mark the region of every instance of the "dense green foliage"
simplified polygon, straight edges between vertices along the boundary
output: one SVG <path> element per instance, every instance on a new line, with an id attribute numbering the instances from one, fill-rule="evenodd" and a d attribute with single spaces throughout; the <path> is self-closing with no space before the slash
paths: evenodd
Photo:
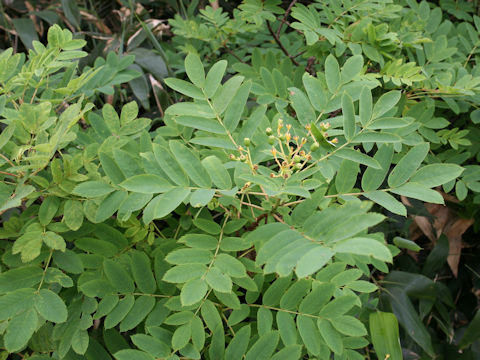
<path id="1" fill-rule="evenodd" d="M 480 266 L 473 257 L 459 268 L 449 250 L 471 223 L 476 231 L 480 223 L 469 219 L 477 216 L 480 199 L 479 133 L 480 75 L 477 67 L 480 20 L 472 3 L 365 0 L 283 4 L 279 1 L 244 0 L 232 9 L 194 3 L 168 8 L 170 40 L 164 42 L 153 29 L 157 23 L 140 4 L 126 3 L 120 10 L 121 32 L 104 43 L 90 29 L 95 26 L 111 34 L 98 15 L 86 26 L 74 1 L 61 1 L 63 22 L 77 34 L 54 24 L 38 36 L 35 25 L 55 22 L 51 9 L 44 9 L 40 1 L 32 18 L 11 18 L 2 7 L 4 28 L 11 22 L 27 51 L 6 48 L 0 55 L 0 211 L 1 217 L 0 329 L 3 358 L 48 359 L 301 359 L 478 359 L 480 321 L 475 294 Z M 466 228 L 430 228 L 428 209 L 446 202 Z M 430 243 L 414 236 L 411 225 L 420 218 Z M 460 291 L 469 292 L 464 309 L 456 308 Z M 143 2 L 146 9 L 162 11 L 158 3 Z"/>

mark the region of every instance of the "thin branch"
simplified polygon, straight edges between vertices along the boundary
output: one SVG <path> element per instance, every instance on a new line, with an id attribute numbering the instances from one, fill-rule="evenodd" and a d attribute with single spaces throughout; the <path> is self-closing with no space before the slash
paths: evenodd
<path id="1" fill-rule="evenodd" d="M 292 55 L 292 58 L 296 58 L 300 56 L 306 52 L 306 50 L 303 50 L 298 53 L 294 55 Z"/>
<path id="2" fill-rule="evenodd" d="M 233 337 L 234 335 L 235 337 L 235 332 L 231 326 L 230 326 L 226 317 L 224 313 L 222 312 L 220 313 L 222 318 L 229 329 Z"/>
<path id="3" fill-rule="evenodd" d="M 281 223 L 285 224 L 286 223 L 282 220 L 284 219 L 279 218 L 281 217 L 277 215 L 278 214 L 272 213 L 272 215 L 275 219 Z"/>
<path id="4" fill-rule="evenodd" d="M 292 55 L 289 54 L 287 50 L 281 42 L 279 37 L 273 30 L 269 21 L 268 20 L 266 21 L 268 29 L 270 33 L 273 37 L 275 41 L 278 45 L 284 54 L 291 60 L 294 65 L 299 66 L 301 65 L 294 59 Z"/>
<path id="5" fill-rule="evenodd" d="M 287 9 L 284 15 L 283 20 L 281 22 L 277 31 L 277 37 L 279 37 L 283 24 L 286 20 L 292 8 L 295 4 L 298 1 L 296 0 L 292 0 Z"/>
<path id="6" fill-rule="evenodd" d="M 18 177 L 20 176 L 12 173 L 1 171 L 0 170 L 0 174 L 8 175 L 11 176 L 19 178 Z"/>
<path id="7" fill-rule="evenodd" d="M 200 304 L 196 310 L 194 315 L 196 316 L 203 306 L 205 302 L 209 296 L 213 289 L 210 289 L 205 295 L 202 300 Z"/>
<path id="8" fill-rule="evenodd" d="M 478 46 L 476 45 L 475 45 L 470 52 L 463 66 L 465 68 L 473 55 L 476 50 Z"/>
<path id="9" fill-rule="evenodd" d="M 256 221 L 244 229 L 247 231 L 253 231 L 259 224 L 261 220 L 265 218 L 266 222 L 267 221 L 268 213 L 262 213 L 256 220 Z"/>
<path id="10" fill-rule="evenodd" d="M 284 19 L 277 16 L 276 19 L 278 21 L 282 23 L 288 25 L 286 26 L 291 27 L 294 31 L 298 33 L 298 34 L 303 36 L 303 31 L 296 29 L 292 28 L 291 24 L 290 22 Z"/>
<path id="11" fill-rule="evenodd" d="M 222 225 L 220 233 L 218 242 L 216 248 L 213 258 L 210 263 L 207 269 L 203 275 L 202 276 L 201 278 L 203 281 L 212 267 L 215 261 L 218 254 L 223 237 L 223 234 L 224 228 L 229 218 L 229 216 L 227 215 L 224 220 Z"/>
<path id="12" fill-rule="evenodd" d="M 281 206 L 286 207 L 297 204 L 304 202 L 307 199 L 300 199 L 302 200 L 298 200 L 286 203 L 281 205 Z"/>
<path id="13" fill-rule="evenodd" d="M 261 207 L 247 202 L 241 201 L 239 202 L 243 205 L 246 205 L 260 210 L 265 211 L 265 209 Z"/>
<path id="14" fill-rule="evenodd" d="M 266 193 L 262 192 L 257 192 L 249 191 L 244 193 L 248 193 L 250 195 L 267 196 Z M 239 194 L 240 194 L 244 192 L 245 191 L 240 190 L 236 193 Z"/>
<path id="15" fill-rule="evenodd" d="M 14 167 L 15 165 L 10 159 L 1 153 L 0 152 L 0 157 L 4 159 L 5 161 L 9 163 L 10 166 Z"/>
<path id="16" fill-rule="evenodd" d="M 255 249 L 256 248 L 252 247 L 237 257 L 241 258 L 247 255 L 253 251 L 255 251 Z"/>
<path id="17" fill-rule="evenodd" d="M 306 313 L 299 312 L 295 311 L 288 310 L 286 309 L 278 308 L 266 305 L 258 304 L 246 304 L 251 307 L 264 308 L 275 311 L 279 312 L 283 312 L 295 315 L 308 317 L 316 319 L 323 319 L 322 317 Z"/>
<path id="18" fill-rule="evenodd" d="M 255 219 L 255 215 L 253 211 L 253 208 L 251 207 L 250 206 L 252 217 L 253 218 Z M 251 203 L 251 200 L 248 193 L 246 193 L 247 198 L 249 203 Z"/>
<path id="19" fill-rule="evenodd" d="M 343 196 L 359 196 L 364 194 L 366 192 L 356 192 L 354 193 L 341 193 L 337 194 L 329 195 L 324 196 L 324 198 L 333 198 Z M 379 190 L 382 191 L 382 190 L 383 189 Z"/>
<path id="20" fill-rule="evenodd" d="M 162 232 L 157 226 L 155 223 L 156 222 L 152 222 L 153 225 L 158 234 L 164 239 L 167 240 L 166 236 L 162 233 Z"/>
<path id="21" fill-rule="evenodd" d="M 244 61 L 233 51 L 225 44 L 223 47 L 224 47 L 226 51 L 234 57 L 240 62 L 245 64 L 245 61 Z"/>

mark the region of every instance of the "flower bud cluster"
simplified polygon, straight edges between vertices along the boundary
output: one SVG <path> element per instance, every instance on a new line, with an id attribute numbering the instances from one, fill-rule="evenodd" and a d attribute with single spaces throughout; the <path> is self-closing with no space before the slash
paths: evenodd
<path id="1" fill-rule="evenodd" d="M 328 140 L 329 135 L 327 131 L 331 126 L 332 125 L 328 122 L 321 122 L 319 125 L 319 130 L 321 134 L 325 139 L 325 141 L 333 145 L 338 143 L 338 138 L 333 138 L 332 140 Z M 310 151 L 313 152 L 319 149 L 320 146 L 317 140 L 311 131 L 311 126 L 307 124 L 306 129 L 307 130 L 309 135 L 313 140 L 314 141 L 310 148 Z"/>
<path id="2" fill-rule="evenodd" d="M 268 137 L 268 142 L 272 147 L 271 152 L 278 167 L 277 173 L 271 173 L 269 177 L 281 177 L 286 179 L 294 173 L 302 170 L 305 166 L 312 158 L 310 152 L 307 153 L 304 148 L 307 143 L 307 138 L 294 135 L 291 133 L 292 128 L 290 124 L 285 125 L 282 119 L 279 118 L 275 134 L 271 128 L 266 128 L 265 133 Z"/>
<path id="3" fill-rule="evenodd" d="M 310 124 L 305 126 L 309 137 L 312 139 L 308 152 L 306 151 L 308 139 L 304 137 L 300 138 L 299 136 L 292 134 L 292 126 L 289 124 L 285 124 L 283 120 L 279 118 L 275 132 L 270 126 L 264 130 L 268 138 L 268 143 L 272 146 L 271 151 L 278 168 L 276 173 L 272 172 L 269 177 L 281 177 L 286 179 L 296 172 L 301 171 L 312 158 L 311 153 L 319 149 L 320 145 L 315 137 L 312 133 Z M 251 158 L 250 149 L 252 142 L 250 138 L 247 137 L 243 139 L 243 145 L 237 148 L 239 155 L 230 154 L 230 159 L 234 161 L 240 161 L 249 165 L 254 172 L 258 169 L 258 165 L 253 163 Z M 323 122 L 319 124 L 319 129 L 325 140 L 332 144 L 338 143 L 338 139 L 327 140 L 328 135 L 327 131 L 332 125 L 327 122 Z"/>

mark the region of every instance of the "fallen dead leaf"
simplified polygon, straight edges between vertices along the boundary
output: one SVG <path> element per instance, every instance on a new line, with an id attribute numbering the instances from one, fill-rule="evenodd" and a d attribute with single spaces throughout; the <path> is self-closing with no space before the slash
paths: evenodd
<path id="1" fill-rule="evenodd" d="M 464 245 L 462 241 L 462 236 L 469 227 L 474 223 L 474 219 L 466 219 L 457 217 L 455 213 L 448 208 L 448 206 L 437 204 L 430 204 L 428 203 L 424 205 L 434 219 L 433 224 L 430 218 L 423 216 L 413 216 L 414 221 L 410 228 L 410 237 L 413 242 L 424 234 L 432 243 L 433 247 L 441 234 L 445 234 L 449 241 L 449 253 L 447 261 L 451 270 L 456 278 L 458 275 L 458 268 L 461 256 L 461 252 Z M 457 203 L 459 200 L 451 195 L 440 192 L 445 200 Z M 406 206 L 411 206 L 410 200 L 402 195 L 401 200 Z"/>
<path id="2" fill-rule="evenodd" d="M 459 276 L 458 275 L 458 267 L 460 260 L 462 248 L 464 247 L 462 240 L 462 236 L 469 227 L 474 223 L 474 219 L 467 219 L 457 218 L 454 222 L 450 222 L 447 226 L 445 230 L 445 234 L 449 240 L 449 254 L 447 258 L 447 261 L 455 277 Z"/>
<path id="3" fill-rule="evenodd" d="M 111 35 L 112 33 L 111 29 L 99 18 L 96 16 L 86 11 L 80 10 L 80 13 L 84 19 L 94 23 L 98 30 L 102 33 Z"/>

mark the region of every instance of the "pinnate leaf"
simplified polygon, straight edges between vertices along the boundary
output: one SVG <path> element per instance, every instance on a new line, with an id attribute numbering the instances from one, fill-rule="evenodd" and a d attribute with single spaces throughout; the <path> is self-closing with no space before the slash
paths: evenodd
<path id="1" fill-rule="evenodd" d="M 170 141 L 169 144 L 170 149 L 175 158 L 178 162 L 181 167 L 190 178 L 199 186 L 205 188 L 209 188 L 211 185 L 211 180 L 209 175 L 202 165 L 200 161 L 197 157 L 194 152 L 189 149 L 178 141 Z"/>
<path id="2" fill-rule="evenodd" d="M 457 177 L 461 175 L 464 170 L 461 166 L 454 164 L 431 164 L 425 166 L 421 168 L 411 177 L 411 181 L 427 187 L 435 187 L 446 183 L 457 178 Z"/>
<path id="3" fill-rule="evenodd" d="M 156 360 L 153 356 L 146 352 L 132 349 L 124 349 L 115 353 L 114 355 L 116 360 L 129 360 L 133 359 L 138 360 Z"/>
<path id="4" fill-rule="evenodd" d="M 400 91 L 391 91 L 384 94 L 378 99 L 373 108 L 372 118 L 374 119 L 378 118 L 393 108 L 397 104 L 400 99 L 401 95 Z"/>
<path id="5" fill-rule="evenodd" d="M 390 174 L 388 178 L 388 183 L 390 187 L 394 188 L 399 186 L 405 183 L 415 172 L 425 158 L 429 150 L 429 143 L 422 143 L 415 146 L 408 151 L 406 155 L 402 157 Z"/>
<path id="6" fill-rule="evenodd" d="M 208 272 L 205 278 L 207 282 L 213 289 L 222 293 L 230 293 L 232 289 L 232 282 L 230 277 L 226 275 L 218 268 L 213 266 Z"/>
<path id="7" fill-rule="evenodd" d="M 277 346 L 279 339 L 279 335 L 278 331 L 272 331 L 263 335 L 257 340 L 246 354 L 244 359 L 246 360 L 269 359 L 274 352 Z"/>
<path id="8" fill-rule="evenodd" d="M 220 85 L 226 69 L 227 64 L 227 60 L 220 60 L 213 65 L 210 69 L 206 76 L 205 89 L 205 95 L 208 97 L 212 97 L 215 93 Z"/>
<path id="9" fill-rule="evenodd" d="M 195 99 L 204 99 L 205 97 L 201 90 L 199 88 L 192 84 L 186 81 L 180 79 L 174 78 L 168 78 L 164 80 L 167 85 L 172 89 L 183 94 Z"/>
<path id="10" fill-rule="evenodd" d="M 46 289 L 41 289 L 35 297 L 35 308 L 42 317 L 49 321 L 57 323 L 64 323 L 67 319 L 67 308 L 64 302 L 60 297 L 60 296 L 50 290 Z"/>
<path id="11" fill-rule="evenodd" d="M 325 63 L 325 75 L 328 88 L 331 93 L 334 93 L 340 84 L 340 72 L 339 65 L 336 59 L 333 55 L 331 55 L 331 54 L 327 56 Z"/>
<path id="12" fill-rule="evenodd" d="M 355 111 L 352 99 L 347 93 L 344 93 L 342 97 L 342 107 L 343 119 L 344 135 L 347 140 L 351 140 L 355 134 L 355 127 L 356 129 L 355 120 Z"/>
<path id="13" fill-rule="evenodd" d="M 183 306 L 189 306 L 195 304 L 201 300 L 206 293 L 208 289 L 208 287 L 205 280 L 197 278 L 198 279 L 192 279 L 186 282 L 182 288 L 180 295 L 180 298 Z"/>
<path id="14" fill-rule="evenodd" d="M 75 187 L 72 194 L 88 198 L 93 198 L 102 196 L 106 195 L 115 190 L 113 187 L 106 183 L 101 181 L 87 181 L 80 184 Z"/>
<path id="15" fill-rule="evenodd" d="M 173 189 L 156 197 L 152 200 L 150 202 L 145 209 L 143 215 L 143 219 L 146 224 L 150 223 L 154 219 L 162 218 L 168 215 L 180 205 L 186 197 L 190 194 L 190 190 L 186 188 L 173 188 Z"/>
<path id="16" fill-rule="evenodd" d="M 363 336 L 367 334 L 367 330 L 361 321 L 354 317 L 349 315 L 344 315 L 332 318 L 331 317 L 330 321 L 334 328 L 341 333 L 348 336 Z"/>
<path id="17" fill-rule="evenodd" d="M 394 213 L 399 215 L 406 216 L 407 212 L 405 206 L 391 195 L 384 191 L 373 191 L 362 194 L 367 198 L 373 201 L 388 210 Z"/>
<path id="18" fill-rule="evenodd" d="M 379 260 L 387 262 L 392 262 L 392 255 L 386 246 L 380 242 L 376 240 L 369 238 L 362 238 L 358 237 L 340 241 L 335 244 L 334 250 L 338 252 L 355 254 L 360 255 L 368 255 L 373 257 Z"/>
<path id="19" fill-rule="evenodd" d="M 8 324 L 4 338 L 4 345 L 7 351 L 11 353 L 21 350 L 28 342 L 33 334 L 36 328 L 38 319 L 37 312 L 33 309 L 29 309 L 12 318 Z"/>
<path id="20" fill-rule="evenodd" d="M 120 186 L 129 191 L 146 194 L 162 193 L 172 189 L 173 186 L 166 180 L 157 175 L 153 174 L 142 174 L 140 175 L 136 175 L 127 179 L 120 184 Z"/>
<path id="21" fill-rule="evenodd" d="M 106 258 L 103 262 L 103 268 L 106 276 L 109 281 L 116 290 L 121 293 L 130 293 L 134 291 L 134 285 L 133 281 L 130 276 L 125 269 L 121 265 L 114 261 Z"/>
<path id="22" fill-rule="evenodd" d="M 205 73 L 203 65 L 198 55 L 193 53 L 189 53 L 185 59 L 185 69 L 188 76 L 191 82 L 197 86 L 203 88 L 205 84 Z"/>

